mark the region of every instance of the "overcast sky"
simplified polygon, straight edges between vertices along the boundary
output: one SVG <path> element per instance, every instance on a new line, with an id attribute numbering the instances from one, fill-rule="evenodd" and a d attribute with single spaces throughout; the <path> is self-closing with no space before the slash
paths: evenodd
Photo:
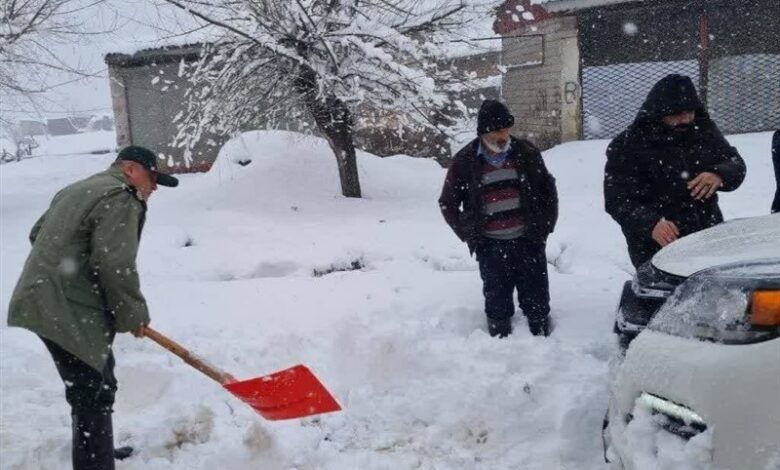
<path id="1" fill-rule="evenodd" d="M 105 54 L 113 52 L 132 53 L 139 50 L 173 44 L 191 43 L 205 36 L 204 30 L 181 37 L 182 32 L 191 30 L 200 24 L 189 15 L 161 0 L 106 0 L 101 4 L 84 11 L 82 21 L 85 30 L 105 33 L 82 36 L 71 43 L 54 45 L 58 55 L 72 64 L 78 64 L 80 69 L 94 73 L 96 77 L 80 79 L 74 82 L 72 76 L 58 77 L 52 83 L 71 82 L 57 87 L 46 94 L 38 113 L 43 118 L 75 114 L 112 114 L 109 86 L 104 58 Z M 492 17 L 486 17 L 484 22 L 470 25 L 470 31 L 464 31 L 464 37 L 481 38 L 494 35 L 492 31 Z M 480 41 L 478 46 L 489 48 L 498 46 L 501 42 Z M 31 117 L 29 110 L 17 112 L 18 118 Z M 501 0 L 476 0 L 476 3 L 498 4 Z M 447 3 L 448 0 L 426 0 L 434 4 Z M 454 43 L 452 48 L 465 47 Z M 89 3 L 95 0 L 78 0 Z"/>
<path id="2" fill-rule="evenodd" d="M 94 78 L 84 78 L 73 81 L 73 76 L 52 77 L 53 84 L 65 83 L 50 90 L 40 102 L 40 113 L 43 118 L 68 114 L 112 114 L 109 86 L 104 56 L 111 52 L 131 53 L 138 50 L 194 40 L 189 37 L 181 38 L 177 34 L 190 28 L 194 23 L 189 16 L 171 6 L 158 5 L 154 0 L 110 0 L 85 11 L 81 20 L 85 30 L 99 33 L 74 38 L 72 43 L 51 45 L 57 54 L 70 64 L 78 65 L 78 69 L 95 74 Z M 29 114 L 29 110 L 24 110 L 19 115 Z"/>

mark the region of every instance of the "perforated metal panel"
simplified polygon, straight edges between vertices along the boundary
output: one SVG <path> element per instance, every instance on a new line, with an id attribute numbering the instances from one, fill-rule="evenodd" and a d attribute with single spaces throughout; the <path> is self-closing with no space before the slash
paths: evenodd
<path id="1" fill-rule="evenodd" d="M 677 62 L 652 62 L 586 67 L 583 71 L 583 103 L 584 117 L 583 128 L 586 139 L 609 139 L 621 132 L 632 122 L 651 88 L 656 82 L 665 76 L 673 73 L 691 76 L 695 83 L 699 83 L 699 67 L 697 61 L 679 61 Z"/>
<path id="2" fill-rule="evenodd" d="M 631 123 L 652 85 L 667 74 L 689 75 L 697 85 L 698 91 L 713 119 L 724 133 L 738 133 L 780 129 L 780 20 L 780 0 L 745 0 L 738 2 L 723 0 L 660 0 L 656 2 L 637 2 L 616 7 L 591 9 L 578 15 L 579 38 L 582 52 L 583 128 L 585 139 L 612 138 Z"/>
<path id="3" fill-rule="evenodd" d="M 780 129 L 780 55 L 762 54 L 731 56 L 714 59 L 710 62 L 708 104 L 710 114 L 723 132 L 734 133 Z"/>

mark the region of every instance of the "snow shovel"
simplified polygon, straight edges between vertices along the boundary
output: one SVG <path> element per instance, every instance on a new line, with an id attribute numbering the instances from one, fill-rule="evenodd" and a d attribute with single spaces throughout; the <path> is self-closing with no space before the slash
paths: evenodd
<path id="1" fill-rule="evenodd" d="M 341 410 L 340 406 L 324 386 L 306 366 L 299 365 L 268 375 L 247 380 L 239 381 L 228 373 L 208 363 L 172 340 L 147 326 L 144 335 L 179 357 L 186 363 L 216 381 L 235 396 L 255 409 L 260 415 L 269 420 L 281 420 L 298 418 Z"/>

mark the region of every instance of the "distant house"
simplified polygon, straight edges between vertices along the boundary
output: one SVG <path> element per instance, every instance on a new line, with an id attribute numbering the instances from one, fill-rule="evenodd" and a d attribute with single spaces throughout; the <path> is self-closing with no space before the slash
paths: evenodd
<path id="1" fill-rule="evenodd" d="M 93 117 L 94 116 L 88 115 L 78 115 L 76 116 L 69 116 L 68 120 L 69 119 L 72 125 L 76 128 L 78 132 L 82 132 L 88 130 L 89 130 L 89 125 Z"/>
<path id="2" fill-rule="evenodd" d="M 70 135 L 78 133 L 78 129 L 71 120 L 70 118 L 64 117 L 62 118 L 53 118 L 47 119 L 47 126 L 48 134 L 54 136 Z"/>
<path id="3" fill-rule="evenodd" d="M 42 136 L 47 134 L 47 128 L 46 123 L 36 120 L 24 119 L 26 120 L 20 120 L 18 125 L 19 129 L 20 136 Z"/>
<path id="4" fill-rule="evenodd" d="M 502 64 L 505 68 L 502 86 L 502 97 L 519 117 L 516 131 L 546 148 L 561 142 L 579 139 L 607 139 L 616 135 L 631 122 L 651 86 L 660 78 L 671 73 L 687 74 L 694 79 L 713 119 L 727 134 L 780 129 L 780 0 L 550 0 L 546 1 L 508 0 L 499 10 L 495 28 L 504 38 Z"/>
<path id="5" fill-rule="evenodd" d="M 114 128 L 114 124 L 113 119 L 109 116 L 104 115 L 102 116 L 92 116 L 89 121 L 88 125 L 88 129 L 92 131 L 112 131 Z"/>

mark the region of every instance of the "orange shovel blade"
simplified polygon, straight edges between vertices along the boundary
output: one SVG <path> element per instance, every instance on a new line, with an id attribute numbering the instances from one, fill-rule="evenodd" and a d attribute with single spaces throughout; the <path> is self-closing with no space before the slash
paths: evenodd
<path id="1" fill-rule="evenodd" d="M 222 385 L 235 396 L 249 405 L 265 418 L 271 420 L 292 419 L 342 410 L 340 406 L 326 388 L 308 368 L 302 365 L 298 365 L 291 368 L 265 376 L 247 380 L 226 383 Z"/>

